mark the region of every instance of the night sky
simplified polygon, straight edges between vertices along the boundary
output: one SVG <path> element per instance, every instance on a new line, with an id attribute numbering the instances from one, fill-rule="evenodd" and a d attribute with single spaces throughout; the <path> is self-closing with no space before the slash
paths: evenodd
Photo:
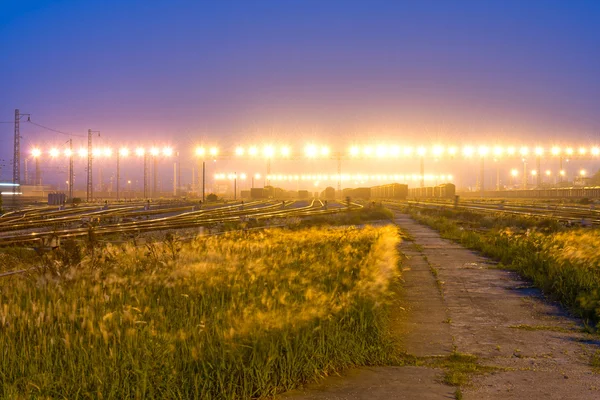
<path id="1" fill-rule="evenodd" d="M 0 121 L 12 121 L 15 107 L 32 114 L 33 121 L 59 130 L 84 135 L 88 128 L 101 131 L 101 140 L 111 144 L 164 143 L 186 151 L 200 141 L 225 145 L 243 144 L 265 140 L 286 142 L 301 148 L 309 140 L 343 148 L 353 141 L 381 140 L 402 143 L 481 143 L 531 144 L 557 142 L 600 144 L 600 1 L 272 1 L 28 1 L 0 0 Z M 61 144 L 69 138 L 25 123 L 22 128 L 24 152 L 33 145 Z M 3 179 L 9 178 L 14 126 L 0 123 L 1 153 Z"/>

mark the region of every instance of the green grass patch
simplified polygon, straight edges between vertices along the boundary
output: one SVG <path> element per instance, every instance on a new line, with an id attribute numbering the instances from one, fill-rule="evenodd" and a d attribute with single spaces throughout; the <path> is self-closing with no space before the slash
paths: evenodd
<path id="1" fill-rule="evenodd" d="M 148 242 L 141 246 L 123 245 L 104 245 L 90 241 L 89 246 L 72 245 L 43 256 L 43 270 L 3 279 L 0 293 L 0 398 L 204 398 L 235 399 L 271 396 L 355 365 L 400 364 L 388 327 L 390 319 L 388 307 L 393 297 L 391 283 L 398 278 L 397 230 L 393 227 L 366 229 L 317 228 L 291 231 L 273 229 L 252 233 L 237 232 L 215 237 L 200 237 L 183 245 L 171 236 L 160 242 Z"/>

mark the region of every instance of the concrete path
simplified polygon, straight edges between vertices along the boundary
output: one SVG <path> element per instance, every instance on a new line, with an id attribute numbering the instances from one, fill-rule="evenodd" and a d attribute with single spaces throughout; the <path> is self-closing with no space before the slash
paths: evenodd
<path id="1" fill-rule="evenodd" d="M 403 277 L 405 281 L 403 297 L 395 312 L 398 321 L 394 325 L 402 347 L 407 353 L 420 357 L 449 355 L 453 350 L 476 355 L 480 364 L 496 368 L 495 372 L 472 376 L 472 384 L 462 388 L 463 399 L 600 399 L 600 375 L 592 370 L 590 359 L 595 352 L 600 350 L 600 337 L 583 332 L 581 322 L 569 317 L 558 305 L 545 301 L 539 291 L 520 279 L 515 273 L 495 268 L 494 263 L 440 237 L 434 230 L 416 223 L 409 216 L 399 215 L 395 222 L 415 238 L 414 242 L 404 241 L 400 248 L 409 258 L 404 264 Z M 354 369 L 341 377 L 331 377 L 319 384 L 284 394 L 281 398 L 302 400 L 383 399 L 455 399 L 455 388 L 442 383 L 443 370 L 425 367 L 376 367 Z"/>

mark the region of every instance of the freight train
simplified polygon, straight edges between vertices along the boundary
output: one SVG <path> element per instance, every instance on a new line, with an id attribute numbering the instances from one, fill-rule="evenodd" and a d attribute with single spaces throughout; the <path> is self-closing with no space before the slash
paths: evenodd
<path id="1" fill-rule="evenodd" d="M 454 199 L 456 192 L 456 188 L 454 184 L 450 183 L 446 183 L 432 187 L 421 187 L 408 189 L 408 198 L 425 199 L 432 199 L 436 198 L 441 199 Z"/>

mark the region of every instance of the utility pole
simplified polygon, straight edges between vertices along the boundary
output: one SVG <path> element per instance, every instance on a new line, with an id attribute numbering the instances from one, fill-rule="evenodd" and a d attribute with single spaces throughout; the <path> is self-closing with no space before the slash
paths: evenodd
<path id="1" fill-rule="evenodd" d="M 93 200 L 93 185 L 92 176 L 93 178 L 92 171 L 93 158 L 92 139 L 92 134 L 97 132 L 99 137 L 101 132 L 97 131 L 93 131 L 90 129 L 88 129 L 88 148 L 87 155 L 88 159 L 87 174 L 87 194 L 86 201 L 89 202 Z"/>
<path id="2" fill-rule="evenodd" d="M 14 132 L 14 144 L 13 167 L 13 184 L 16 184 L 20 185 L 20 159 L 21 155 L 20 148 L 20 120 L 24 115 L 28 116 L 28 121 L 30 121 L 30 114 L 20 114 L 19 109 L 15 109 Z"/>
<path id="3" fill-rule="evenodd" d="M 73 196 L 74 173 L 73 156 L 73 146 L 72 139 L 69 139 L 69 147 L 70 151 L 69 158 L 69 198 L 72 202 Z"/>

